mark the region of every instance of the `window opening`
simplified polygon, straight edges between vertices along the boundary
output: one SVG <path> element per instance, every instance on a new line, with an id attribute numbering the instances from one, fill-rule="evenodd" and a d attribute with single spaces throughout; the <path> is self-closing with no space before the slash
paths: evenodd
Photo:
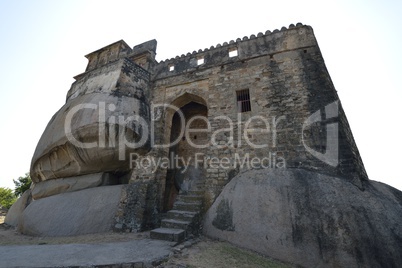
<path id="1" fill-rule="evenodd" d="M 247 89 L 244 90 L 236 91 L 237 99 L 237 108 L 240 113 L 251 111 L 251 107 L 249 90 Z"/>
<path id="2" fill-rule="evenodd" d="M 197 65 L 201 65 L 204 64 L 204 57 L 200 57 L 202 58 L 198 58 L 197 61 Z"/>
<path id="3" fill-rule="evenodd" d="M 237 48 L 232 48 L 234 49 L 229 50 L 229 57 L 234 57 L 238 56 L 238 52 Z"/>

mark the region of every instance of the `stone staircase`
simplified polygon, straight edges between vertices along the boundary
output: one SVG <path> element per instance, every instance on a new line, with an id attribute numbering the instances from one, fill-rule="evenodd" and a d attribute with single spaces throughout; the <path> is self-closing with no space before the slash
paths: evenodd
<path id="1" fill-rule="evenodd" d="M 180 243 L 190 236 L 198 236 L 200 229 L 202 214 L 202 202 L 204 194 L 204 181 L 199 181 L 188 191 L 180 192 L 176 199 L 175 203 L 173 205 L 173 209 L 167 212 L 167 216 L 161 222 L 161 227 L 153 230 L 150 233 L 150 237 L 154 239 L 172 241 Z"/>

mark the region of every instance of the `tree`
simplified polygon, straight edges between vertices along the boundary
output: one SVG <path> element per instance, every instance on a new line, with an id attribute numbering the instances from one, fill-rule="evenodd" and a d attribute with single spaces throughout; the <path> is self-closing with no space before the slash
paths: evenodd
<path id="1" fill-rule="evenodd" d="M 14 192 L 16 197 L 20 197 L 24 192 L 30 188 L 32 181 L 29 173 L 26 173 L 25 176 L 21 177 L 20 176 L 17 180 L 13 180 L 13 181 L 15 185 L 15 190 Z"/>
<path id="2" fill-rule="evenodd" d="M 16 200 L 17 199 L 15 195 L 11 189 L 7 188 L 0 187 L 0 207 L 5 207 L 3 208 L 9 209 L 11 206 Z"/>

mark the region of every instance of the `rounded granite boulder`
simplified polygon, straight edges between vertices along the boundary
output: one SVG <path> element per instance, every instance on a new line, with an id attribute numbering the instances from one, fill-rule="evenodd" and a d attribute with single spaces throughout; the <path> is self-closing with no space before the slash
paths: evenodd
<path id="1" fill-rule="evenodd" d="M 207 212 L 204 223 L 204 233 L 208 236 L 224 240 L 261 253 L 270 257 L 305 267 L 398 267 L 402 262 L 402 192 L 387 185 L 373 181 L 366 181 L 363 191 L 346 180 L 300 169 L 266 169 L 264 170 L 253 170 L 241 173 L 229 182 Z"/>

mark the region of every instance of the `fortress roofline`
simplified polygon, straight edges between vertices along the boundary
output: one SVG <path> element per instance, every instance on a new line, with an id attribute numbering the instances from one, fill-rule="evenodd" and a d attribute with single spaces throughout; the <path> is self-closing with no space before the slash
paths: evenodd
<path id="1" fill-rule="evenodd" d="M 249 40 L 255 39 L 258 37 L 262 37 L 267 36 L 281 32 L 283 32 L 293 28 L 305 26 L 306 27 L 310 27 L 309 25 L 305 25 L 299 22 L 295 25 L 296 24 L 291 24 L 287 27 L 283 26 L 280 30 L 276 29 L 272 31 L 268 30 L 264 33 L 260 32 L 257 35 L 253 34 L 249 35 L 251 36 L 244 36 L 243 38 L 239 38 L 233 39 L 228 42 L 219 43 L 215 46 L 212 45 L 210 48 L 207 48 L 195 50 L 193 52 L 189 52 L 185 54 L 178 55 L 172 58 L 168 58 L 159 62 L 160 63 L 177 60 L 177 59 L 196 54 L 206 52 L 213 49 L 223 47 L 227 47 L 236 45 L 238 43 Z"/>
<path id="2" fill-rule="evenodd" d="M 117 45 L 120 45 L 125 48 L 131 50 L 131 47 L 122 39 L 120 40 L 103 47 L 92 52 L 84 56 L 89 59 L 90 58 L 95 54 L 98 54 L 113 47 Z"/>

